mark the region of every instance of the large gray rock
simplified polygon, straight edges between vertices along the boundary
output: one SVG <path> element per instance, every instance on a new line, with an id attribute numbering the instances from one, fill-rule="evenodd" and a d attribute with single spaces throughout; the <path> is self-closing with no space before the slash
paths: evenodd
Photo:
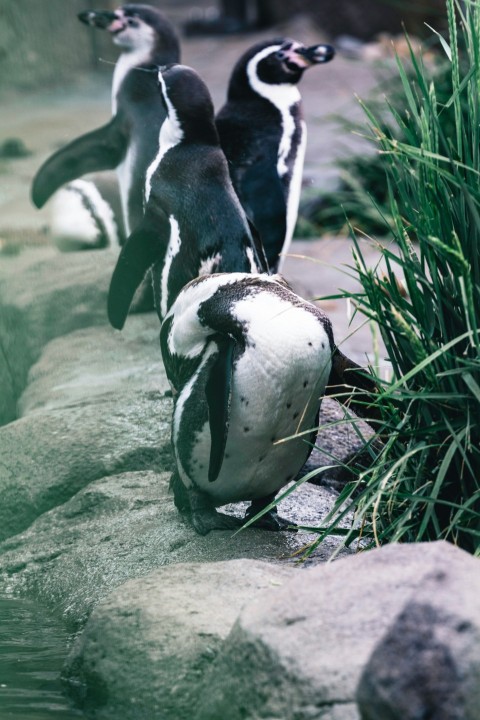
<path id="1" fill-rule="evenodd" d="M 161 360 L 158 338 L 158 319 L 153 314 L 130 317 L 124 333 L 118 333 L 107 327 L 93 327 L 58 338 L 47 345 L 38 363 L 30 369 L 28 385 L 19 402 L 20 413 L 26 416 L 0 429 L 0 540 L 23 530 L 42 513 L 64 502 L 89 483 L 105 476 L 125 471 L 152 468 L 161 471 L 171 468 L 170 438 L 171 400 L 163 396 L 169 386 Z"/>
<path id="2" fill-rule="evenodd" d="M 15 404 L 26 383 L 28 369 L 37 360 L 44 345 L 51 339 L 68 333 L 76 329 L 106 323 L 106 299 L 109 281 L 115 262 L 116 254 L 110 251 L 100 251 L 93 253 L 56 254 L 52 249 L 44 249 L 22 253 L 18 256 L 2 257 L 0 275 L 0 377 L 6 384 L 0 395 L 0 424 L 7 423 L 16 417 Z"/>
<path id="3" fill-rule="evenodd" d="M 443 542 L 429 544 L 393 545 L 305 571 L 278 589 L 263 593 L 242 612 L 218 656 L 205 677 L 198 707 L 192 716 L 195 720 L 232 720 L 264 718 L 279 720 L 288 717 L 297 720 L 358 720 L 360 716 L 355 701 L 358 682 L 375 646 L 393 624 L 406 605 L 414 603 L 416 595 L 433 596 L 441 590 L 445 613 L 461 618 L 466 607 L 465 621 L 476 626 L 470 630 L 477 665 L 468 667 L 470 688 L 478 678 L 480 599 L 477 582 L 472 583 L 480 568 L 478 560 Z"/>
<path id="4" fill-rule="evenodd" d="M 64 674 L 78 700 L 89 715 L 106 720 L 138 720 L 142 718 L 160 718 L 164 720 L 189 720 L 196 706 L 200 681 L 220 650 L 223 641 L 230 631 L 240 610 L 263 590 L 278 586 L 297 573 L 291 566 L 281 566 L 250 560 L 197 564 L 186 563 L 160 569 L 143 578 L 125 583 L 95 609 L 85 629 L 68 659 Z"/>
<path id="5" fill-rule="evenodd" d="M 18 403 L 18 415 L 24 416 L 38 410 L 47 411 L 79 405 L 97 404 L 114 393 L 120 396 L 123 392 L 154 393 L 164 394 L 169 388 L 161 357 L 159 342 L 159 320 L 155 313 L 130 316 L 123 331 L 118 332 L 107 326 L 91 327 L 76 331 L 52 341 L 46 345 L 39 360 L 31 369 L 28 376 L 28 384 Z"/>
<path id="6" fill-rule="evenodd" d="M 432 720 L 480 720 L 480 575 L 477 561 L 468 563 L 452 563 L 446 572 L 440 568 L 429 578 L 422 589 L 411 598 L 384 637 L 380 640 L 362 673 L 357 695 L 362 720 L 415 720 L 422 717 Z M 467 565 L 471 566 L 471 574 L 467 575 Z"/>
<path id="7" fill-rule="evenodd" d="M 154 391 L 141 393 L 126 391 L 122 393 L 106 393 L 98 403 L 81 402 L 71 407 L 31 414 L 0 429 L 0 540 L 22 531 L 43 513 L 65 501 L 94 480 L 123 471 L 150 468 L 165 470 L 171 467 L 170 436 L 171 401 Z"/>
<path id="8" fill-rule="evenodd" d="M 276 561 L 289 559 L 293 562 L 304 545 L 313 539 L 313 535 L 287 532 L 275 533 L 250 528 L 235 535 L 230 531 L 216 531 L 203 538 L 183 521 L 175 507 L 168 489 L 169 472 L 138 471 L 121 474 L 92 481 L 72 498 L 42 515 L 25 531 L 0 543 L 0 593 L 7 592 L 35 598 L 63 615 L 65 621 L 73 628 L 83 625 L 95 604 L 126 580 L 144 575 L 160 566 L 185 562 L 207 562 L 240 558 Z M 282 510 L 292 521 L 302 524 L 318 524 L 320 517 L 330 509 L 334 499 L 325 489 L 304 485 L 286 501 Z M 318 563 L 326 560 L 335 550 L 335 540 L 323 544 L 316 556 Z M 243 506 L 237 505 L 234 511 L 240 515 Z"/>

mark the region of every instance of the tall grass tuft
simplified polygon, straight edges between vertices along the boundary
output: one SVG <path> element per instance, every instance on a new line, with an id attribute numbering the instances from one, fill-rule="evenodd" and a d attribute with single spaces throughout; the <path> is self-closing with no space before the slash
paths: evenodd
<path id="1" fill-rule="evenodd" d="M 444 538 L 480 555 L 480 69 L 480 4 L 447 0 L 449 36 L 441 40 L 450 68 L 452 91 L 446 102 L 438 102 L 435 82 L 428 80 L 422 61 L 411 52 L 413 82 L 399 58 L 396 63 L 404 94 L 405 112 L 400 113 L 390 104 L 390 122 L 397 125 L 402 141 L 385 132 L 385 121 L 364 104 L 365 114 L 383 160 L 395 245 L 380 248 L 386 273 L 367 266 L 354 232 L 354 264 L 363 290 L 351 296 L 359 310 L 378 324 L 393 368 L 393 380 L 383 382 L 379 406 L 384 419 L 383 444 L 369 442 L 372 461 L 343 491 L 334 509 L 317 530 L 319 543 L 327 534 L 343 533 L 347 545 L 360 536 L 378 545 L 394 541 L 427 541 Z M 347 511 L 354 509 L 355 521 L 350 529 L 341 529 Z M 446 133 L 442 125 L 442 113 L 452 113 L 451 131 Z"/>

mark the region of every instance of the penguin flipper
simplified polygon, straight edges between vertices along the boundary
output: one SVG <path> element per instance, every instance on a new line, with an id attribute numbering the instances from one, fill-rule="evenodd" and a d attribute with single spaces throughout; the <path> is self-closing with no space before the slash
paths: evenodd
<path id="1" fill-rule="evenodd" d="M 119 117 L 115 116 L 107 125 L 81 136 L 56 152 L 46 160 L 37 172 L 33 180 L 31 192 L 32 201 L 37 208 L 41 208 L 53 194 L 57 190 L 63 185 L 84 175 L 91 172 L 114 169 L 119 165 L 125 153 L 127 142 L 127 133 Z"/>
<path id="2" fill-rule="evenodd" d="M 235 344 L 235 340 L 229 337 L 217 340 L 219 351 L 211 368 L 206 386 L 206 397 L 208 406 L 211 441 L 211 445 L 208 477 L 210 482 L 214 482 L 220 473 L 223 462 L 228 433 L 231 396 L 231 390 Z"/>
<path id="3" fill-rule="evenodd" d="M 170 224 L 167 216 L 158 205 L 154 210 L 148 208 L 141 222 L 129 237 L 123 247 L 118 258 L 110 283 L 107 305 L 108 318 L 113 327 L 120 330 L 123 328 L 135 292 L 150 268 L 162 255 L 167 245 L 170 231 Z"/>

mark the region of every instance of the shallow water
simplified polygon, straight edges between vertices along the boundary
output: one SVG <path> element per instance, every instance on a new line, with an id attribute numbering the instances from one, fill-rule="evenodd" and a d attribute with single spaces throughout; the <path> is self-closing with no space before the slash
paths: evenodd
<path id="1" fill-rule="evenodd" d="M 82 713 L 73 709 L 62 691 L 60 673 L 67 650 L 68 635 L 58 621 L 42 608 L 31 601 L 0 596 L 0 720 L 71 720 L 85 717 Z"/>

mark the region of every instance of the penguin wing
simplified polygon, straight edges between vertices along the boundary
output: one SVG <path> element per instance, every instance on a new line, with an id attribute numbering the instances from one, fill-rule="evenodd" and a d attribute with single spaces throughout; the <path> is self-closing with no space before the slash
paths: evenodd
<path id="1" fill-rule="evenodd" d="M 236 343 L 233 338 L 224 336 L 216 340 L 219 350 L 214 362 L 211 367 L 205 389 L 208 408 L 211 440 L 211 445 L 208 478 L 210 482 L 214 482 L 220 473 L 223 462 L 226 444 L 228 435 L 234 353 Z"/>
<path id="2" fill-rule="evenodd" d="M 159 205 L 148 207 L 141 222 L 129 237 L 122 248 L 113 273 L 109 288 L 107 308 L 109 321 L 114 328 L 122 330 L 135 292 L 149 269 L 165 252 L 170 234 L 170 223 L 168 217 Z"/>
<path id="3" fill-rule="evenodd" d="M 88 173 L 105 170 L 113 169 L 119 165 L 125 153 L 128 136 L 125 125 L 117 114 L 107 125 L 81 136 L 48 158 L 35 175 L 32 185 L 31 195 L 33 203 L 37 208 L 41 208 L 53 194 L 57 190 L 63 185 Z"/>

